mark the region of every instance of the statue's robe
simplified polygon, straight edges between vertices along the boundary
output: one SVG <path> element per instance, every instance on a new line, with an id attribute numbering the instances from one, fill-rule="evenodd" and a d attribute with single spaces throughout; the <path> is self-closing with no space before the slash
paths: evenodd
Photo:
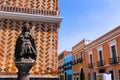
<path id="1" fill-rule="evenodd" d="M 27 58 L 25 59 L 29 58 L 36 59 L 37 54 L 36 51 L 35 44 L 34 40 L 30 34 L 30 37 L 28 38 L 31 43 L 32 47 L 33 47 L 35 51 L 36 52 L 32 51 L 32 54 L 27 53 L 21 54 L 22 50 L 22 46 L 23 42 L 21 37 L 19 37 L 23 34 L 21 33 L 16 42 L 15 55 L 16 60 L 23 58 Z"/>

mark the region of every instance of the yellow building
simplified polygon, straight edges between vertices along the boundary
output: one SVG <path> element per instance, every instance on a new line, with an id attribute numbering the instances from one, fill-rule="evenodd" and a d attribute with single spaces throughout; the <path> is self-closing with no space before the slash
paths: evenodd
<path id="1" fill-rule="evenodd" d="M 15 48 L 15 44 L 22 27 L 25 25 L 29 25 L 30 27 L 35 26 L 34 36 L 35 40 L 36 47 L 37 51 L 37 59 L 32 68 L 30 72 L 31 75 L 38 76 L 42 77 L 42 76 L 46 77 L 50 76 L 53 77 L 57 77 L 58 61 L 58 51 L 57 53 L 58 47 L 58 31 L 60 23 L 62 19 L 59 15 L 58 6 L 58 0 L 47 0 L 47 2 L 44 0 L 0 0 L 0 75 L 4 75 L 0 77 L 2 77 L 5 75 L 11 75 L 16 74 L 17 70 L 15 66 L 14 57 Z"/>

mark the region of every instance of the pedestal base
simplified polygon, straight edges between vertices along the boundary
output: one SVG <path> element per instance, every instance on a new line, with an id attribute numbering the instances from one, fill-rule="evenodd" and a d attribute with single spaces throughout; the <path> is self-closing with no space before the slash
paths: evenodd
<path id="1" fill-rule="evenodd" d="M 18 76 L 17 80 L 29 80 L 29 72 L 32 67 L 32 66 L 34 62 L 34 61 L 27 59 L 29 60 L 25 59 L 27 60 L 17 61 L 16 62 L 16 66 L 18 69 Z"/>
<path id="2" fill-rule="evenodd" d="M 29 76 L 29 80 L 59 80 L 58 76 L 53 76 L 49 77 L 45 76 L 47 77 L 38 76 L 34 76 L 30 75 L 31 76 L 27 75 Z M 0 75 L 0 80 L 17 80 L 17 75 Z"/>
<path id="3" fill-rule="evenodd" d="M 59 80 L 59 78 L 30 78 L 30 80 Z M 18 80 L 15 78 L 0 78 L 0 80 Z"/>

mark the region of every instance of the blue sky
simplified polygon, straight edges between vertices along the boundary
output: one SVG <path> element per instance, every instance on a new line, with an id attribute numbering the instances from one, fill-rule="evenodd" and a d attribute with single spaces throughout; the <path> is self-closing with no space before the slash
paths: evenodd
<path id="1" fill-rule="evenodd" d="M 64 50 L 69 50 L 71 51 L 73 46 L 79 42 L 83 39 L 94 40 L 111 30 L 115 28 L 120 25 L 120 0 L 59 0 L 59 6 L 60 16 L 63 17 L 63 20 L 60 27 L 59 32 L 59 38 L 58 51 L 59 53 L 63 51 Z"/>

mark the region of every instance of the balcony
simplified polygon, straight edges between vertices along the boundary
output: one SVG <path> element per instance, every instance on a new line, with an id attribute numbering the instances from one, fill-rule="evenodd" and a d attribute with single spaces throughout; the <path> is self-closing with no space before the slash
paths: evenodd
<path id="1" fill-rule="evenodd" d="M 94 66 L 94 64 L 93 63 L 89 63 L 88 66 L 88 68 L 93 68 Z"/>
<path id="2" fill-rule="evenodd" d="M 74 65 L 78 63 L 77 59 L 76 61 L 75 59 L 72 63 L 72 65 Z"/>
<path id="3" fill-rule="evenodd" d="M 116 64 L 120 61 L 117 60 L 120 58 L 116 57 L 111 57 L 113 58 L 109 58 L 109 63 L 112 64 Z"/>
<path id="4" fill-rule="evenodd" d="M 81 59 L 80 57 L 77 61 L 78 63 L 82 63 L 83 61 L 82 57 Z"/>
<path id="5" fill-rule="evenodd" d="M 0 5 L 0 18 L 5 18 L 5 19 L 7 18 L 11 19 L 26 20 L 42 21 L 51 22 L 55 22 L 60 23 L 62 21 L 62 17 L 59 17 L 59 11 L 52 11 L 54 10 L 50 11 L 52 10 L 40 9 L 29 8 L 23 7 L 24 8 L 20 7 L 12 6 L 8 6 Z"/>
<path id="6" fill-rule="evenodd" d="M 104 66 L 104 60 L 99 60 L 101 61 L 97 61 L 97 66 L 99 67 Z"/>
<path id="7" fill-rule="evenodd" d="M 64 71 L 72 69 L 72 66 L 66 66 L 64 69 Z"/>

